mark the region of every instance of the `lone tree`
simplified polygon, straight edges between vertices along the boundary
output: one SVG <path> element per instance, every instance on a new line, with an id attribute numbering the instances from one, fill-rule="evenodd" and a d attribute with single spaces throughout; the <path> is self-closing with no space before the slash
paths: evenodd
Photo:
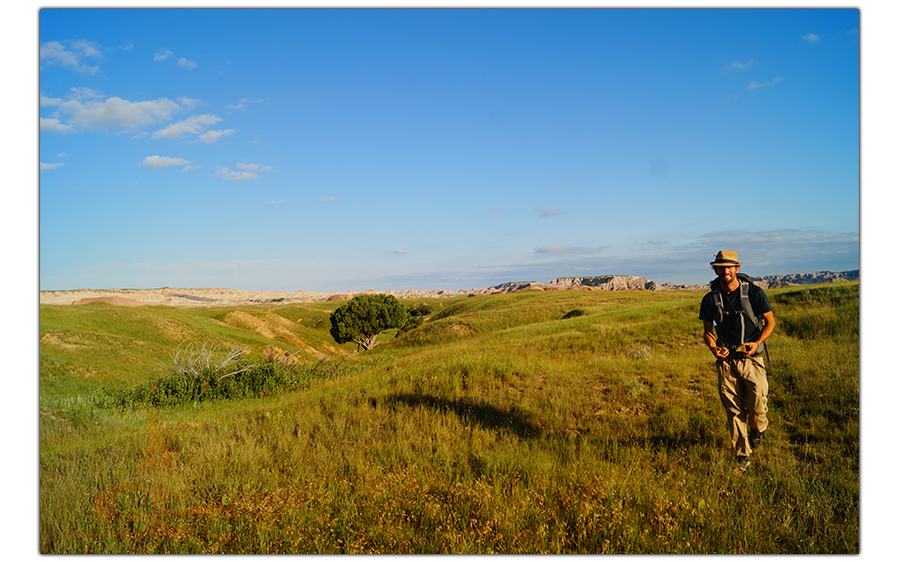
<path id="1" fill-rule="evenodd" d="M 393 328 L 401 328 L 408 321 L 408 312 L 406 307 L 392 295 L 372 294 L 358 295 L 349 301 L 339 306 L 331 315 L 330 319 L 332 327 L 330 333 L 338 344 L 353 341 L 367 350 L 375 346 L 377 335 L 385 330 Z"/>

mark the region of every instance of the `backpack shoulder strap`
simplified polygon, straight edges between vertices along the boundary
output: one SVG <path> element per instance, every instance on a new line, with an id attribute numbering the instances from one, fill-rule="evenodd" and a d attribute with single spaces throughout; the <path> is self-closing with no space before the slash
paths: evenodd
<path id="1" fill-rule="evenodd" d="M 757 328 L 761 330 L 765 323 L 764 319 L 757 316 L 754 312 L 749 299 L 749 292 L 750 282 L 742 280 L 740 286 L 740 300 L 742 309 L 744 313 L 754 324 Z"/>
<path id="2" fill-rule="evenodd" d="M 710 286 L 713 302 L 716 308 L 716 315 L 715 320 L 716 324 L 722 324 L 724 317 L 724 304 L 720 289 L 720 286 L 717 279 L 710 282 Z"/>

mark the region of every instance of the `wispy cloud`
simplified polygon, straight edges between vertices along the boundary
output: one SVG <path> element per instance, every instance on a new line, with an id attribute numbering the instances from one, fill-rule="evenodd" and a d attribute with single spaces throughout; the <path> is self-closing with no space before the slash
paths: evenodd
<path id="1" fill-rule="evenodd" d="M 604 250 L 607 246 L 590 248 L 584 247 L 574 247 L 558 245 L 550 245 L 539 247 L 534 249 L 534 253 L 540 255 L 585 255 L 597 253 Z"/>
<path id="2" fill-rule="evenodd" d="M 200 141 L 208 144 L 216 142 L 223 136 L 229 136 L 235 134 L 237 130 L 231 129 L 224 130 L 211 130 L 201 134 L 198 138 Z"/>
<path id="3" fill-rule="evenodd" d="M 50 163 L 40 162 L 40 171 L 46 171 L 56 169 L 60 167 L 64 166 L 64 163 Z"/>
<path id="4" fill-rule="evenodd" d="M 66 44 L 57 41 L 53 41 L 42 44 L 39 49 L 39 56 L 41 63 L 53 66 L 62 66 L 83 74 L 94 75 L 99 71 L 99 66 L 90 66 L 81 62 L 86 58 L 102 58 L 101 54 L 94 44 L 87 41 L 66 42 Z"/>
<path id="5" fill-rule="evenodd" d="M 287 200 L 264 200 L 265 205 L 285 204 Z"/>
<path id="6" fill-rule="evenodd" d="M 172 139 L 178 139 L 188 135 L 199 135 L 203 133 L 207 127 L 221 121 L 220 117 L 209 114 L 205 114 L 191 117 L 179 122 L 171 124 L 160 130 L 153 133 L 152 138 L 155 139 L 163 138 Z"/>
<path id="7" fill-rule="evenodd" d="M 226 167 L 216 169 L 216 174 L 223 179 L 230 181 L 239 181 L 259 178 L 260 176 L 254 173 L 245 171 L 243 172 L 233 171 Z"/>
<path id="8" fill-rule="evenodd" d="M 69 99 L 75 100 L 100 99 L 106 96 L 100 91 L 85 87 L 72 87 L 69 91 Z"/>
<path id="9" fill-rule="evenodd" d="M 808 42 L 812 42 L 814 43 L 819 41 L 820 37 L 814 33 L 810 33 L 803 36 L 802 39 Z"/>
<path id="10" fill-rule="evenodd" d="M 228 109 L 239 109 L 245 107 L 246 104 L 254 104 L 261 103 L 265 101 L 265 99 L 259 99 L 243 98 L 237 104 L 229 105 L 224 106 Z"/>
<path id="11" fill-rule="evenodd" d="M 154 169 L 163 168 L 176 165 L 185 165 L 190 164 L 190 161 L 182 158 L 174 158 L 166 156 L 161 156 L 155 155 L 146 157 L 142 162 L 143 166 L 150 169 Z"/>
<path id="12" fill-rule="evenodd" d="M 782 81 L 782 77 L 778 77 L 773 80 L 761 83 L 755 82 L 751 82 L 747 87 L 748 90 L 754 90 L 760 88 L 770 87 L 779 82 Z"/>
<path id="13" fill-rule="evenodd" d="M 181 97 L 177 102 L 166 98 L 134 102 L 117 97 L 110 97 L 106 99 L 99 99 L 100 93 L 87 88 L 73 88 L 68 99 L 64 100 L 45 95 L 41 96 L 41 103 L 46 106 L 55 106 L 59 109 L 52 115 L 48 117 L 47 130 L 75 132 L 68 128 L 81 129 L 119 131 L 133 130 L 169 120 L 175 113 L 193 107 L 197 101 Z"/>
<path id="14" fill-rule="evenodd" d="M 538 213 L 540 217 L 549 217 L 561 215 L 561 211 L 554 209 L 546 209 L 536 208 L 532 210 Z"/>
<path id="15" fill-rule="evenodd" d="M 749 60 L 749 61 L 745 63 L 741 63 L 740 61 L 735 61 L 730 65 L 725 67 L 724 70 L 729 71 L 745 70 L 749 68 L 754 62 L 753 60 Z"/>
<path id="16" fill-rule="evenodd" d="M 397 249 L 392 252 L 392 254 L 406 254 L 410 253 L 410 250 L 406 249 Z"/>
<path id="17" fill-rule="evenodd" d="M 330 196 L 328 197 L 323 197 L 319 199 L 320 201 L 325 202 L 332 202 L 337 201 L 340 199 L 338 197 Z"/>
<path id="18" fill-rule="evenodd" d="M 582 253 L 579 249 L 558 245 L 550 245 L 536 248 L 535 249 L 535 254 L 577 254 Z"/>
<path id="19" fill-rule="evenodd" d="M 58 119 L 52 118 L 40 118 L 39 122 L 40 132 L 60 133 L 62 134 L 75 133 L 76 129 L 71 125 L 61 123 Z"/>
<path id="20" fill-rule="evenodd" d="M 51 107 L 60 105 L 64 102 L 62 98 L 54 98 L 47 95 L 40 91 L 39 101 L 40 107 Z"/>
<path id="21" fill-rule="evenodd" d="M 154 62 L 160 62 L 165 60 L 174 54 L 170 50 L 165 50 L 154 55 Z"/>
<path id="22" fill-rule="evenodd" d="M 255 179 L 261 177 L 257 172 L 264 173 L 274 171 L 274 167 L 266 165 L 261 165 L 254 163 L 235 163 L 236 167 L 243 171 L 234 171 L 226 167 L 218 168 L 215 173 L 224 180 L 235 181 Z"/>
<path id="23" fill-rule="evenodd" d="M 177 63 L 179 67 L 185 68 L 189 70 L 192 70 L 198 67 L 198 63 L 194 61 L 189 60 L 183 57 L 179 58 Z"/>
<path id="24" fill-rule="evenodd" d="M 236 163 L 236 167 L 245 170 L 254 171 L 269 172 L 275 169 L 271 166 L 263 166 L 258 164 L 252 163 Z"/>
<path id="25" fill-rule="evenodd" d="M 596 249 L 572 248 L 554 245 L 535 249 L 532 260 L 522 256 L 520 260 L 512 262 L 497 261 L 479 266 L 478 270 L 491 272 L 482 276 L 501 282 L 526 279 L 548 281 L 560 276 L 581 275 L 633 275 L 642 276 L 660 283 L 669 282 L 679 284 L 705 284 L 713 277 L 708 262 L 713 261 L 716 252 L 722 249 L 737 251 L 744 265 L 741 270 L 754 276 L 823 271 L 844 271 L 859 268 L 859 233 L 837 233 L 808 229 L 779 229 L 766 231 L 751 231 L 739 230 L 705 233 L 693 240 L 678 244 L 670 243 L 659 249 L 665 253 L 618 251 L 610 246 Z"/>

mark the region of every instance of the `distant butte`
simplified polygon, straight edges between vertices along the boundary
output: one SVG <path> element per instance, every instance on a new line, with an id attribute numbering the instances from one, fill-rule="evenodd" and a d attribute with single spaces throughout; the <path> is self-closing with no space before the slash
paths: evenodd
<path id="1" fill-rule="evenodd" d="M 189 307 L 268 305 L 320 302 L 349 299 L 358 294 L 390 294 L 402 299 L 452 297 L 472 294 L 481 295 L 510 293 L 525 290 L 559 291 L 566 290 L 592 290 L 596 291 L 637 290 L 659 291 L 672 290 L 706 291 L 708 285 L 676 285 L 669 283 L 659 284 L 643 277 L 617 275 L 570 277 L 558 278 L 548 283 L 532 281 L 504 283 L 487 288 L 452 291 L 436 290 L 368 291 L 331 293 L 301 291 L 291 292 L 274 291 L 254 292 L 217 288 L 110 289 L 106 290 L 87 289 L 40 292 L 40 305 L 78 305 L 93 302 L 104 302 L 121 306 L 162 305 Z M 859 269 L 837 273 L 825 271 L 784 275 L 773 275 L 754 278 L 756 284 L 764 288 L 771 288 L 859 279 Z"/>

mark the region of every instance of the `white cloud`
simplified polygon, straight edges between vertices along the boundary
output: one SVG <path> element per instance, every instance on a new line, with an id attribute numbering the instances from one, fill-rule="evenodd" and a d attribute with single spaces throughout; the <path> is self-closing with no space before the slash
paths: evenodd
<path id="1" fill-rule="evenodd" d="M 166 98 L 148 101 L 133 102 L 116 97 L 112 97 L 102 101 L 94 100 L 84 101 L 77 99 L 71 99 L 59 104 L 59 113 L 68 116 L 68 122 L 78 127 L 88 129 L 127 130 L 135 129 L 158 122 L 167 120 L 176 112 L 183 109 L 182 105 Z"/>
<path id="2" fill-rule="evenodd" d="M 769 87 L 781 81 L 783 78 L 779 77 L 769 81 L 762 83 L 752 82 L 748 85 L 747 90 L 753 90 L 765 87 Z"/>
<path id="3" fill-rule="evenodd" d="M 238 109 L 243 108 L 247 104 L 252 104 L 261 103 L 265 101 L 265 99 L 258 99 L 242 98 L 239 103 L 231 105 L 224 106 L 228 109 Z"/>
<path id="4" fill-rule="evenodd" d="M 539 254 L 574 255 L 580 255 L 593 253 L 601 250 L 602 248 L 593 249 L 581 247 L 570 247 L 558 245 L 549 245 L 544 247 L 535 248 L 534 253 Z"/>
<path id="5" fill-rule="evenodd" d="M 90 43 L 86 41 L 80 41 L 71 43 L 71 49 L 66 47 L 63 43 L 57 41 L 53 41 L 42 44 L 39 49 L 39 57 L 41 62 L 53 66 L 60 66 L 72 69 L 80 73 L 94 75 L 99 70 L 99 66 L 90 66 L 82 63 L 82 59 L 88 57 L 97 58 L 101 57 L 100 52 Z"/>
<path id="6" fill-rule="evenodd" d="M 562 254 L 571 253 L 571 248 L 566 247 L 558 245 L 550 245 L 542 247 L 535 248 L 535 253 L 539 253 Z"/>
<path id="7" fill-rule="evenodd" d="M 236 181 L 254 179 L 260 177 L 256 174 L 251 172 L 245 172 L 231 171 L 228 167 L 220 168 L 215 173 L 222 178 L 229 181 Z"/>
<path id="8" fill-rule="evenodd" d="M 539 217 L 549 217 L 561 215 L 561 211 L 554 209 L 544 210 L 546 209 L 535 208 L 534 211 L 539 213 Z"/>
<path id="9" fill-rule="evenodd" d="M 83 40 L 75 42 L 72 46 L 83 54 L 83 56 L 97 57 L 101 56 L 100 52 L 94 47 L 92 43 Z"/>
<path id="10" fill-rule="evenodd" d="M 802 39 L 809 42 L 817 42 L 821 39 L 820 38 L 819 36 L 813 33 L 809 33 L 809 34 L 803 36 Z"/>
<path id="11" fill-rule="evenodd" d="M 40 171 L 51 170 L 64 166 L 64 163 L 50 163 L 40 162 Z"/>
<path id="12" fill-rule="evenodd" d="M 224 136 L 228 136 L 233 134 L 237 131 L 233 129 L 228 129 L 224 130 L 214 130 L 208 131 L 202 134 L 197 138 L 204 143 L 212 143 L 216 142 L 220 138 Z"/>
<path id="13" fill-rule="evenodd" d="M 166 49 L 165 51 L 157 53 L 154 57 L 154 62 L 158 62 L 166 60 L 168 58 L 174 54 L 170 51 Z"/>
<path id="14" fill-rule="evenodd" d="M 168 125 L 168 126 L 152 134 L 152 139 L 162 138 L 177 139 L 182 137 L 187 134 L 202 134 L 205 130 L 207 126 L 212 125 L 222 120 L 214 115 L 206 114 L 191 117 L 182 121 Z"/>
<path id="15" fill-rule="evenodd" d="M 752 65 L 754 61 L 752 59 L 746 63 L 742 63 L 738 61 L 733 62 L 730 66 L 725 67 L 725 70 L 731 71 L 738 70 L 745 70 Z"/>
<path id="16" fill-rule="evenodd" d="M 190 111 L 197 107 L 201 104 L 200 100 L 184 97 L 180 97 L 176 100 L 183 108 Z"/>
<path id="17" fill-rule="evenodd" d="M 189 161 L 182 158 L 174 158 L 166 156 L 161 156 L 156 155 L 147 157 L 142 161 L 142 165 L 150 169 L 155 169 L 167 167 L 175 165 L 186 165 L 191 163 Z"/>
<path id="18" fill-rule="evenodd" d="M 40 131 L 45 132 L 60 133 L 64 134 L 77 132 L 73 126 L 61 123 L 58 119 L 52 118 L 40 118 Z"/>
<path id="19" fill-rule="evenodd" d="M 64 101 L 60 98 L 52 98 L 41 92 L 40 95 L 40 106 L 42 107 L 51 106 L 49 107 L 55 106 L 60 106 Z"/>
<path id="20" fill-rule="evenodd" d="M 394 254 L 406 254 L 410 253 L 410 250 L 406 249 L 398 249 L 391 252 Z"/>
<path id="21" fill-rule="evenodd" d="M 104 97 L 103 93 L 93 89 L 85 87 L 72 87 L 70 91 L 69 99 L 73 100 L 96 99 Z"/>
<path id="22" fill-rule="evenodd" d="M 241 169 L 246 170 L 268 172 L 274 169 L 272 166 L 262 166 L 258 164 L 250 163 L 246 164 L 242 163 L 237 163 L 236 166 Z"/>
<path id="23" fill-rule="evenodd" d="M 326 197 L 320 198 L 320 201 L 325 202 L 329 202 L 338 201 L 339 199 L 338 197 L 328 196 L 330 197 Z"/>
<path id="24" fill-rule="evenodd" d="M 178 61 L 178 66 L 192 70 L 198 67 L 198 63 L 195 62 L 182 57 Z"/>
<path id="25" fill-rule="evenodd" d="M 287 203 L 286 202 L 285 200 L 279 200 L 277 201 L 273 200 L 263 200 L 266 205 L 283 204 Z"/>

